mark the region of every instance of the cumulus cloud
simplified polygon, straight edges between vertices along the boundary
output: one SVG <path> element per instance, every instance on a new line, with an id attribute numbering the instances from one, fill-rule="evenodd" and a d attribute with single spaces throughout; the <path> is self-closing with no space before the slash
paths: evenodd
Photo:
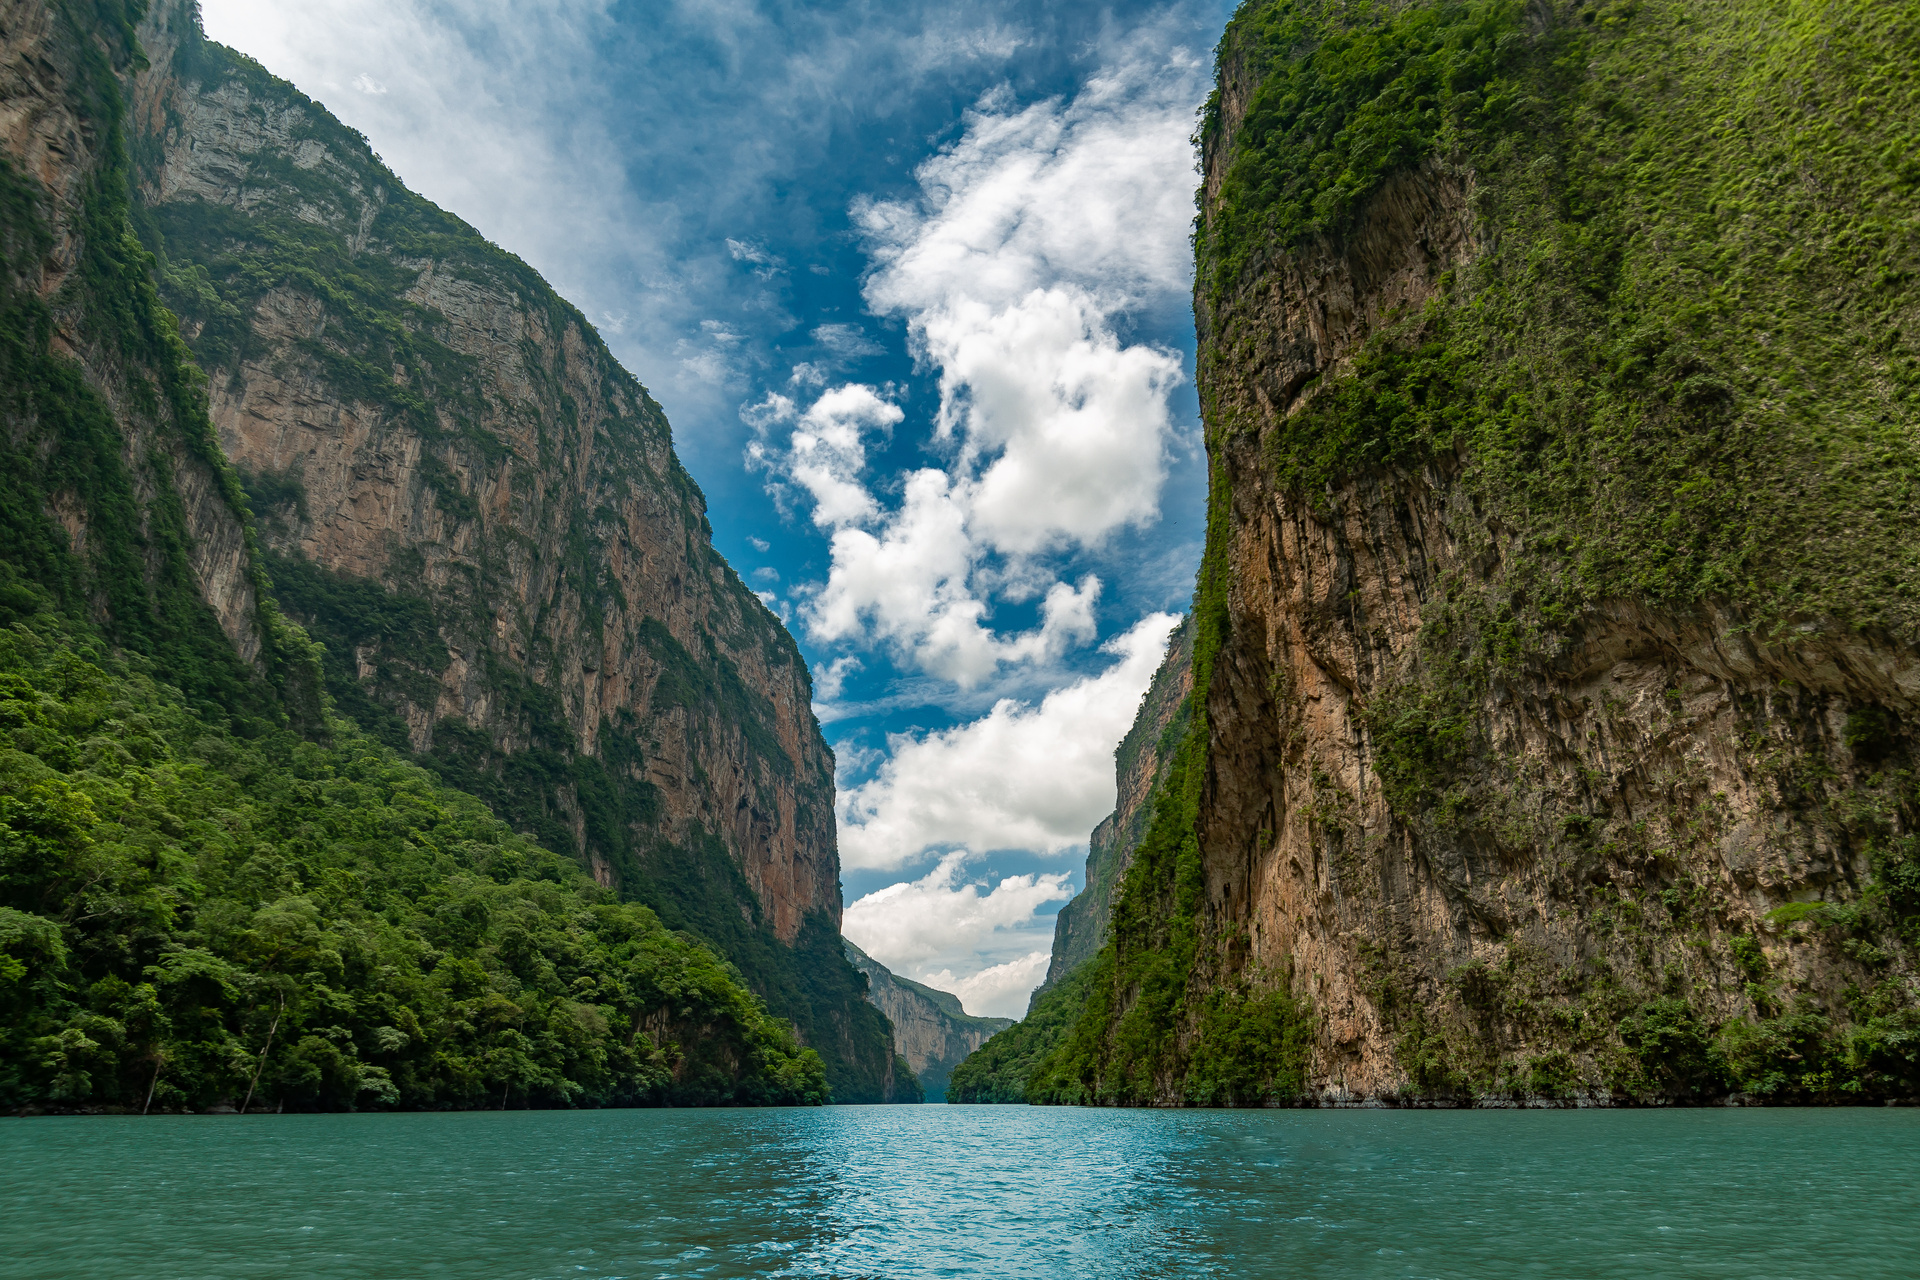
<path id="1" fill-rule="evenodd" d="M 887 758 L 870 780 L 842 790 L 838 803 L 841 856 L 845 867 L 856 869 L 894 869 L 918 862 L 930 849 L 958 847 L 976 853 L 1009 848 L 1055 853 L 1083 843 L 1116 802 L 1112 750 L 1130 726 L 1178 618 L 1156 613 L 1104 646 L 1117 660 L 1106 670 L 1049 692 L 1037 706 L 1008 699 L 998 702 L 987 716 L 950 730 L 889 736 Z"/>
<path id="2" fill-rule="evenodd" d="M 961 1000 L 963 1009 L 977 1016 L 1024 1018 L 1030 993 L 1044 978 L 1050 962 L 1049 950 L 1035 950 L 1016 959 L 961 976 L 948 969 L 926 973 L 918 980 L 929 986 L 952 993 Z"/>
<path id="3" fill-rule="evenodd" d="M 821 396 L 800 420 L 791 437 L 787 473 L 814 498 L 813 520 L 817 525 L 834 528 L 872 519 L 879 510 L 860 478 L 865 468 L 864 434 L 887 432 L 905 416 L 901 408 L 882 399 L 871 386 L 845 385 Z"/>
<path id="4" fill-rule="evenodd" d="M 1123 338 L 1119 318 L 1128 308 L 1181 295 L 1189 269 L 1191 113 L 1199 61 L 1180 51 L 1172 56 L 1127 56 L 1070 101 L 1054 99 L 1017 109 L 1002 90 L 969 112 L 963 138 L 919 167 L 917 200 L 863 203 L 854 209 L 874 266 L 865 293 L 875 313 L 904 317 L 915 353 L 939 370 L 940 405 L 932 430 L 952 461 L 897 475 L 883 504 L 867 467 L 862 435 L 880 423 L 847 411 L 873 391 L 852 384 L 823 392 L 804 416 L 777 393 L 744 412 L 759 426 L 797 418 L 786 448 L 759 442 L 752 458 L 812 496 L 814 524 L 832 531 L 829 575 L 799 615 L 819 642 L 879 644 L 927 674 L 972 688 L 1009 664 L 1048 662 L 1096 635 L 1092 611 L 1101 583 L 1087 574 L 1071 585 L 1041 562 L 1050 554 L 1101 546 L 1117 529 L 1154 523 L 1175 433 L 1167 398 L 1184 376 L 1174 352 Z M 992 619 L 995 596 L 1012 602 L 1043 595 L 1042 625 L 1015 636 L 998 633 Z M 868 340 L 854 326 L 826 325 L 812 331 L 816 342 L 844 355 Z"/>
<path id="5" fill-rule="evenodd" d="M 843 932 L 866 952 L 893 970 L 960 995 L 968 1012 L 1015 1017 L 1024 1007 L 1026 994 L 1044 973 L 1053 918 L 1037 914 L 1040 907 L 1071 898 L 1074 892 L 1067 873 L 1006 876 L 990 889 L 964 877 L 965 853 L 953 853 L 920 880 L 898 883 L 856 900 L 845 912 Z M 1038 954 L 1038 972 L 1016 992 L 1021 976 L 1032 970 Z M 955 967 L 969 971 L 969 976 L 955 978 Z M 980 958 L 998 962 L 994 965 L 982 969 Z"/>

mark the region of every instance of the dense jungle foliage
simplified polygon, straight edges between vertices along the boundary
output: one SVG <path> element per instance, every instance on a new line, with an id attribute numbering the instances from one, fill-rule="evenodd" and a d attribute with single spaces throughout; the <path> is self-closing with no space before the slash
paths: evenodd
<path id="1" fill-rule="evenodd" d="M 279 730 L 246 739 L 200 717 L 147 660 L 115 652 L 44 610 L 0 635 L 0 996 L 7 1014 L 0 1054 L 0 1105 L 176 1110 L 220 1105 L 312 1109 L 826 1102 L 824 1069 L 707 948 L 594 885 L 573 864 L 513 833 L 482 806 L 337 721 L 328 745 Z"/>
<path id="2" fill-rule="evenodd" d="M 1765 630 L 1815 615 L 1847 627 L 1920 637 L 1920 549 L 1906 536 L 1920 509 L 1920 101 L 1920 7 L 1908 0 L 1818 4 L 1789 0 L 1627 0 L 1523 8 L 1506 0 L 1388 5 L 1285 0 L 1243 5 L 1221 46 L 1263 74 L 1233 144 L 1219 196 L 1195 233 L 1204 293 L 1228 310 L 1265 255 L 1339 237 L 1367 198 L 1395 174 L 1465 185 L 1488 248 L 1451 277 L 1442 296 L 1370 339 L 1349 371 L 1278 422 L 1260 443 L 1280 481 L 1307 494 L 1361 472 L 1459 455 L 1471 460 L 1463 482 L 1526 547 L 1505 603 L 1522 645 L 1570 624 L 1585 603 L 1617 596 L 1673 606 L 1727 598 Z M 1216 93 L 1202 130 L 1218 146 L 1222 111 Z M 1232 361 L 1240 351 L 1212 345 L 1202 361 Z M 1221 420 L 1211 429 L 1234 434 L 1255 425 Z"/>
<path id="3" fill-rule="evenodd" d="M 1547 655 L 1592 601 L 1624 597 L 1679 611 L 1709 600 L 1732 606 L 1766 640 L 1806 625 L 1920 639 L 1920 288 L 1920 6 L 1787 0 L 1520 5 L 1503 0 L 1404 4 L 1247 0 L 1220 45 L 1222 76 L 1250 93 L 1214 200 L 1204 191 L 1195 237 L 1202 397 L 1211 451 L 1254 434 L 1275 480 L 1310 504 L 1355 476 L 1443 464 L 1510 544 L 1498 582 L 1443 582 L 1414 672 L 1402 687 L 1373 691 L 1369 721 L 1390 803 L 1407 820 L 1467 821 L 1481 798 L 1465 782 L 1483 751 L 1472 716 L 1491 673 Z M 1749 936 L 1711 942 L 1697 892 L 1685 884 L 1581 891 L 1597 927 L 1650 956 L 1655 941 L 1731 947 L 1747 978 L 1748 1017 L 1707 1018 L 1674 973 L 1552 974 L 1515 938 L 1502 965 L 1469 966 L 1446 983 L 1469 1022 L 1446 1032 L 1405 973 L 1381 956 L 1373 996 L 1392 1021 L 1415 1092 L 1706 1098 L 1737 1092 L 1779 1100 L 1859 1101 L 1920 1092 L 1920 1000 L 1916 1000 L 1920 787 L 1910 730 L 1890 708 L 1856 707 L 1847 718 L 1853 777 L 1805 767 L 1788 744 L 1752 735 L 1755 765 L 1795 813 L 1869 855 L 1874 878 L 1854 905 L 1793 903 L 1767 925 L 1839 957 L 1862 975 L 1831 1008 L 1806 997 Z M 1205 698 L 1212 658 L 1228 632 L 1224 476 L 1217 468 L 1198 597 L 1194 727 L 1127 882 L 1082 1015 L 1024 1085 L 1033 1101 L 1280 1100 L 1298 1084 L 1313 1012 L 1288 998 L 1286 975 L 1234 971 L 1235 938 L 1198 936 L 1200 865 L 1193 831 L 1206 760 Z M 1396 180 L 1456 189 L 1469 201 L 1477 249 L 1425 307 L 1391 318 L 1338 375 L 1271 424 L 1239 420 L 1217 392 L 1236 367 L 1252 367 L 1258 336 L 1233 318 L 1276 255 L 1338 247 L 1378 192 Z M 1505 1020 L 1565 1046 L 1511 1069 L 1471 1030 Z M 1203 147 L 1229 146 L 1219 92 L 1202 122 Z M 1780 690 L 1778 712 L 1793 716 L 1798 690 Z"/>

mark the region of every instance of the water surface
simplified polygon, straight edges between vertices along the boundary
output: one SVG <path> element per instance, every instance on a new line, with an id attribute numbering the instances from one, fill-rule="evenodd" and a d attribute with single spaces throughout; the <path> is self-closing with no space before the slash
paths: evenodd
<path id="1" fill-rule="evenodd" d="M 37 1119 L 0 1122 L 0 1277 L 355 1277 L 1056 1277 L 1920 1277 L 1920 1111 L 1410 1112 L 1124 1112 L 998 1107 L 927 1106 L 755 1111 L 514 1112 L 425 1115 Z"/>

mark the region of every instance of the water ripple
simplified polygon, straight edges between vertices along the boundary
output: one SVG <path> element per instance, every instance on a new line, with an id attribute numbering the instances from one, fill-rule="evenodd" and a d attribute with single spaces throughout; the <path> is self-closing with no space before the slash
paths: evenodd
<path id="1" fill-rule="evenodd" d="M 1911 1110 L 1412 1113 L 1158 1113 L 931 1106 L 767 1111 L 690 1111 L 35 1120 L 0 1125 L 0 1277 L 313 1277 L 582 1278 L 719 1277 L 1329 1277 L 1400 1280 L 1506 1277 L 1909 1277 L 1920 1275 L 1920 1114 Z"/>

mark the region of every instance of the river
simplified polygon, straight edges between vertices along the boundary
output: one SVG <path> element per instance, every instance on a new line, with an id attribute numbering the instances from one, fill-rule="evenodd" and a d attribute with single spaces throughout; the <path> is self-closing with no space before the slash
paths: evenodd
<path id="1" fill-rule="evenodd" d="M 938 1277 L 1903 1277 L 1920 1276 L 1920 1110 L 1156 1112 L 944 1106 L 791 1110 L 540 1112 L 188 1118 L 41 1118 L 0 1123 L 0 1277 L 186 1280 L 190 1277 Z"/>

